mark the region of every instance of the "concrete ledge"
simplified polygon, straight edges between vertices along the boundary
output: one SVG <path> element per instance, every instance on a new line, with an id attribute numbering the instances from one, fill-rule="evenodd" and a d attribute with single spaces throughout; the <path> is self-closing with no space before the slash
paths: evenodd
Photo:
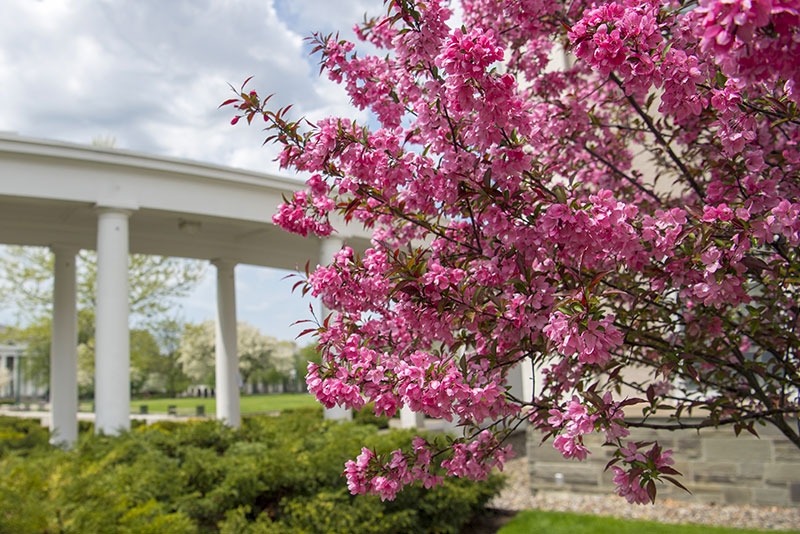
<path id="1" fill-rule="evenodd" d="M 800 450 L 774 427 L 759 428 L 759 437 L 748 435 L 735 436 L 730 429 L 706 429 L 699 431 L 676 431 L 671 433 L 632 429 L 630 441 L 648 441 L 657 436 L 664 449 L 674 449 L 675 468 L 684 475 L 678 479 L 693 493 L 689 494 L 670 484 L 659 485 L 659 494 L 676 500 L 709 504 L 791 506 L 800 507 Z M 610 454 L 610 449 L 598 447 L 600 440 L 594 436 L 585 441 L 593 453 L 584 463 L 565 459 L 553 448 L 551 440 L 540 445 L 541 436 L 533 430 L 530 435 L 527 448 L 532 490 L 555 490 L 589 494 L 614 492 L 613 474 L 604 470 Z"/>

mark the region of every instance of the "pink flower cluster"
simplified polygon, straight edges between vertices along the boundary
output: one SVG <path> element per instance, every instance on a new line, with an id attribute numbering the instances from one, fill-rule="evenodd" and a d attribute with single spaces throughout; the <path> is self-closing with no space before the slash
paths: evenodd
<path id="1" fill-rule="evenodd" d="M 565 458 L 576 458 L 583 461 L 589 452 L 583 443 L 582 436 L 595 431 L 595 423 L 598 418 L 597 414 L 590 415 L 585 407 L 576 396 L 567 404 L 567 409 L 563 412 L 554 408 L 549 411 L 550 416 L 546 422 L 552 427 L 562 429 L 554 441 L 554 447 L 561 452 Z"/>
<path id="2" fill-rule="evenodd" d="M 615 71 L 626 84 L 626 90 L 634 94 L 644 94 L 654 82 L 660 85 L 660 76 L 656 67 L 664 46 L 657 20 L 659 5 L 654 2 L 627 2 L 623 4 L 611 2 L 586 11 L 581 19 L 573 25 L 568 35 L 574 46 L 575 55 L 579 58 L 585 60 L 605 77 Z"/>
<path id="3" fill-rule="evenodd" d="M 362 448 L 361 454 L 354 460 L 346 461 L 344 474 L 347 480 L 348 487 L 353 494 L 364 494 L 368 493 L 379 495 L 382 500 L 393 500 L 403 487 L 419 480 L 425 488 L 431 488 L 442 483 L 443 477 L 431 471 L 432 461 L 431 444 L 422 438 L 417 437 L 413 439 L 411 451 L 406 453 L 399 449 L 393 451 L 385 458 L 381 458 L 368 448 Z M 467 477 L 473 480 L 484 480 L 494 466 L 501 469 L 505 461 L 513 455 L 510 446 L 500 447 L 493 433 L 484 431 L 468 444 L 458 441 L 452 443 L 452 456 L 440 463 L 448 476 Z"/>
<path id="4" fill-rule="evenodd" d="M 628 436 L 630 432 L 624 425 L 623 413 L 620 403 L 613 400 L 610 393 L 606 392 L 602 398 L 602 404 L 592 407 L 592 413 L 578 396 L 573 396 L 564 409 L 549 409 L 546 427 L 557 434 L 553 443 L 554 447 L 561 452 L 565 458 L 576 458 L 583 461 L 590 452 L 583 442 L 583 436 L 599 430 L 605 434 L 605 441 L 609 444 L 617 444 L 621 438 Z"/>
<path id="5" fill-rule="evenodd" d="M 691 16 L 697 21 L 694 34 L 700 38 L 699 48 L 715 60 L 726 76 L 737 77 L 744 81 L 766 81 L 775 82 L 781 80 L 786 83 L 780 88 L 796 102 L 800 99 L 797 88 L 800 77 L 791 57 L 796 57 L 800 49 L 800 4 L 795 0 L 699 0 L 699 6 Z"/>
<path id="6" fill-rule="evenodd" d="M 333 228 L 327 219 L 319 220 L 334 208 L 334 202 L 324 194 L 315 193 L 312 187 L 311 194 L 305 191 L 296 191 L 289 203 L 280 205 L 278 212 L 272 217 L 273 223 L 280 226 L 288 231 L 305 236 L 311 234 L 324 237 L 332 234 Z M 319 181 L 319 178 L 312 178 L 308 182 Z"/>
<path id="7" fill-rule="evenodd" d="M 655 482 L 663 473 L 678 474 L 671 467 L 674 463 L 671 450 L 663 451 L 659 445 L 655 444 L 646 452 L 641 452 L 640 447 L 647 444 L 631 442 L 625 447 L 618 450 L 623 462 L 629 466 L 627 470 L 614 464 L 610 469 L 615 473 L 613 480 L 616 486 L 616 492 L 632 504 L 647 504 L 655 501 Z"/>
<path id="8" fill-rule="evenodd" d="M 704 15 L 700 28 L 702 29 L 700 48 L 705 51 L 712 51 L 719 56 L 726 56 L 734 46 L 750 43 L 753 39 L 756 29 L 766 26 L 769 22 L 773 4 L 772 0 L 700 0 L 697 12 Z"/>
<path id="9" fill-rule="evenodd" d="M 308 391 L 315 396 L 320 403 L 327 408 L 332 408 L 337 405 L 347 406 L 349 408 L 359 409 L 365 404 L 359 388 L 340 378 L 332 377 L 327 377 L 324 379 L 320 377 L 320 367 L 313 362 L 308 365 L 307 381 Z"/>
<path id="10" fill-rule="evenodd" d="M 436 58 L 436 65 L 452 76 L 462 78 L 481 78 L 485 76 L 487 70 L 492 64 L 503 60 L 503 49 L 497 45 L 492 31 L 479 28 L 474 28 L 466 33 L 461 29 L 455 29 L 444 44 L 443 52 Z"/>
<path id="11" fill-rule="evenodd" d="M 623 343 L 623 335 L 613 324 L 614 316 L 606 316 L 599 321 L 591 318 L 586 319 L 584 327 L 580 322 L 570 318 L 562 312 L 558 311 L 552 314 L 549 324 L 543 328 L 543 332 L 549 339 L 555 343 L 561 353 L 567 356 L 576 355 L 579 362 L 586 364 L 594 364 L 602 366 L 611 359 L 611 352 Z"/>
<path id="12" fill-rule="evenodd" d="M 492 468 L 497 467 L 501 470 L 505 461 L 514 455 L 510 445 L 501 447 L 497 440 L 497 436 L 487 430 L 479 433 L 476 439 L 468 443 L 457 443 L 452 446 L 452 457 L 442 462 L 442 466 L 449 476 L 465 477 L 474 480 L 485 480 Z"/>

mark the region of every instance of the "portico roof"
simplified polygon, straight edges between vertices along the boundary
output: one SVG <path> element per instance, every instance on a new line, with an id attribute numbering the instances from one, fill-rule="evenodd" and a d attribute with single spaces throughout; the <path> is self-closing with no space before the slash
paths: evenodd
<path id="1" fill-rule="evenodd" d="M 47 246 L 58 244 L 87 249 L 96 249 L 98 210 L 103 208 L 130 209 L 130 252 L 202 259 L 224 258 L 239 263 L 287 269 L 302 267 L 307 261 L 316 262 L 320 256 L 321 239 L 299 237 L 277 228 L 270 219 L 283 199 L 303 186 L 302 182 L 282 177 L 202 163 L 141 154 L 129 151 L 31 139 L 3 133 L 0 137 L 0 243 Z M 368 242 L 367 232 L 349 230 L 338 235 L 360 249 Z"/>

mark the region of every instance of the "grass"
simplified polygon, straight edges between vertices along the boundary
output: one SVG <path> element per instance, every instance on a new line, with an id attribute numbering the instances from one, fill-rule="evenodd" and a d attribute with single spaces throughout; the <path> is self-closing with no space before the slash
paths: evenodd
<path id="1" fill-rule="evenodd" d="M 242 414 L 247 414 L 282 411 L 292 409 L 319 405 L 314 397 L 306 393 L 282 393 L 284 394 L 248 395 L 240 397 L 240 409 Z M 203 406 L 206 415 L 215 415 L 215 398 L 204 398 L 190 397 L 188 398 L 161 398 L 133 400 L 130 408 L 132 416 L 140 413 L 140 406 L 146 405 L 149 413 L 168 413 L 168 406 L 176 406 L 178 415 L 196 415 L 198 406 Z M 80 404 L 80 411 L 92 411 L 92 402 Z"/>
<path id="2" fill-rule="evenodd" d="M 497 534 L 527 534 L 535 532 L 545 532 L 549 534 L 638 534 L 642 533 L 651 534 L 753 534 L 766 532 L 761 530 L 720 527 L 713 527 L 702 525 L 678 525 L 639 520 L 630 520 L 581 514 L 558 512 L 550 512 L 533 510 L 521 512 L 499 530 Z M 794 530 L 782 532 L 789 532 L 800 533 Z"/>

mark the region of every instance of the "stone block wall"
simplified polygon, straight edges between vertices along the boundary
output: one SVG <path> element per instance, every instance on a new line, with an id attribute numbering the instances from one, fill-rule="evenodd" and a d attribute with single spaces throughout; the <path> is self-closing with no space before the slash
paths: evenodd
<path id="1" fill-rule="evenodd" d="M 669 483 L 660 484 L 658 489 L 659 497 L 685 501 L 722 504 L 739 504 L 800 507 L 800 450 L 772 426 L 757 427 L 759 439 L 747 433 L 736 437 L 731 428 L 674 431 L 632 429 L 631 439 L 638 441 L 658 440 L 664 448 L 674 450 L 675 468 L 684 475 L 678 479 L 693 493 L 689 494 Z M 614 488 L 612 472 L 603 470 L 612 456 L 612 449 L 602 446 L 601 436 L 592 435 L 586 442 L 592 453 L 585 461 L 565 460 L 552 445 L 552 439 L 542 444 L 540 434 L 529 430 L 527 444 L 532 491 L 571 491 L 581 493 L 612 493 Z"/>

